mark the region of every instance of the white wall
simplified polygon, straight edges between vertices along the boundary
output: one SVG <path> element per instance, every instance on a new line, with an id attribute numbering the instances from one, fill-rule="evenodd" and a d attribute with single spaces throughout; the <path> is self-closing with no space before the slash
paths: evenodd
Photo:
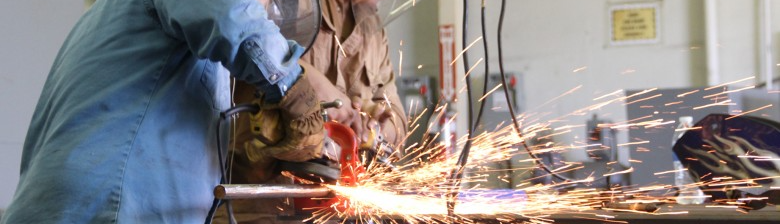
<path id="1" fill-rule="evenodd" d="M 391 61 L 395 75 L 412 76 L 429 76 L 438 77 L 439 73 L 438 60 L 438 26 L 437 17 L 438 0 L 418 0 L 414 7 L 410 8 L 407 12 L 390 23 L 386 27 L 390 52 Z M 400 64 L 401 70 L 398 69 Z"/>
<path id="2" fill-rule="evenodd" d="M 724 82 L 745 78 L 749 76 L 756 75 L 755 83 L 764 82 L 763 74 L 760 74 L 759 53 L 760 9 L 759 2 L 765 0 L 741 1 L 717 0 L 719 51 L 720 49 L 720 63 L 719 67 L 721 75 L 721 80 Z M 774 64 L 778 64 L 780 57 L 780 1 L 776 0 L 769 0 L 770 7 L 772 14 L 770 19 L 773 45 L 771 48 Z M 777 65 L 773 68 L 774 77 L 778 77 L 780 72 Z"/>
<path id="3" fill-rule="evenodd" d="M 83 12 L 83 1 L 75 0 L 66 1 L 62 0 L 6 0 L 0 2 L 0 30 L 0 70 L 0 104 L 2 108 L 0 112 L 0 164 L 0 209 L 6 208 L 9 204 L 15 190 L 18 179 L 22 145 L 30 119 L 45 79 L 55 56 L 70 29 Z"/>
<path id="4" fill-rule="evenodd" d="M 705 74 L 703 5 L 701 0 L 683 1 L 660 1 L 660 44 L 609 46 L 609 20 L 608 7 L 612 4 L 625 3 L 631 1 L 523 0 L 508 1 L 503 35 L 505 70 L 523 73 L 526 82 L 524 90 L 530 112 L 550 112 L 550 116 L 540 117 L 544 120 L 558 118 L 595 103 L 592 98 L 621 89 L 668 88 L 703 85 Z M 500 1 L 488 1 L 488 40 L 491 46 L 490 57 L 491 73 L 498 72 L 496 37 Z M 625 121 L 625 109 L 619 104 L 581 115 L 568 117 L 560 125 L 582 125 L 596 112 L 600 117 L 616 121 Z M 471 2 L 470 8 L 469 39 L 480 37 L 479 2 Z M 576 128 L 570 133 L 557 137 L 557 141 L 567 144 L 575 144 L 584 142 L 585 128 Z M 582 86 L 578 91 L 542 108 L 537 107 L 575 87 Z M 482 57 L 482 45 L 469 50 L 472 64 Z M 480 65 L 473 75 L 480 79 L 484 69 Z M 582 157 L 584 153 L 570 153 L 569 157 Z"/>
<path id="5" fill-rule="evenodd" d="M 705 40 L 704 2 L 700 0 L 679 1 L 649 0 L 645 1 L 625 0 L 606 0 L 590 1 L 568 0 L 509 0 L 503 34 L 505 67 L 507 71 L 523 73 L 526 82 L 524 90 L 531 113 L 550 113 L 541 120 L 558 118 L 595 103 L 592 98 L 622 89 L 673 88 L 703 86 L 707 84 Z M 732 81 L 759 74 L 758 53 L 758 1 L 736 1 L 718 0 L 718 18 L 721 82 Z M 609 19 L 608 8 L 612 5 L 654 2 L 660 3 L 660 43 L 643 45 L 613 46 L 609 44 Z M 490 73 L 498 72 L 496 37 L 500 0 L 487 0 L 488 40 L 490 44 Z M 592 113 L 613 121 L 626 121 L 624 105 L 616 104 L 598 110 L 575 116 L 566 117 L 564 122 L 559 125 L 583 125 Z M 469 42 L 480 36 L 480 1 L 470 1 Z M 556 137 L 556 141 L 566 144 L 578 144 L 584 141 L 585 128 L 577 128 L 566 134 Z M 773 16 L 772 20 L 775 61 L 779 59 L 780 25 L 780 16 Z M 579 85 L 583 86 L 574 94 L 566 96 L 542 108 L 537 107 Z M 469 51 L 471 64 L 483 56 L 481 42 Z M 580 160 L 585 154 L 577 151 L 566 154 L 572 160 Z M 483 69 L 480 64 L 471 75 L 475 78 L 482 78 Z M 772 12 L 780 12 L 780 1 L 772 0 Z M 621 133 L 622 143 L 629 141 L 626 133 Z M 454 13 L 459 17 L 461 12 L 456 6 Z"/>
<path id="6" fill-rule="evenodd" d="M 719 0 L 717 3 L 719 48 L 720 54 L 720 70 L 722 82 L 744 78 L 753 75 L 759 75 L 757 50 L 759 22 L 757 13 L 759 12 L 754 1 L 735 1 Z"/>

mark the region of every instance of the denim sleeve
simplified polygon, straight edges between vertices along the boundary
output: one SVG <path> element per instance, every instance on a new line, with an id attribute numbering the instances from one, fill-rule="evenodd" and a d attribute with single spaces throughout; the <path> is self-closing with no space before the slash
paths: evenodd
<path id="1" fill-rule="evenodd" d="M 260 92 L 264 94 L 266 100 L 273 103 L 280 101 L 286 91 L 298 78 L 301 74 L 302 70 L 297 62 L 305 49 L 293 41 L 286 40 L 281 34 L 278 27 L 271 21 L 267 19 L 267 14 L 262 5 L 255 0 L 147 0 L 152 1 L 159 18 L 163 30 L 169 35 L 186 43 L 190 51 L 199 58 L 220 62 L 229 69 L 234 77 L 255 85 Z"/>

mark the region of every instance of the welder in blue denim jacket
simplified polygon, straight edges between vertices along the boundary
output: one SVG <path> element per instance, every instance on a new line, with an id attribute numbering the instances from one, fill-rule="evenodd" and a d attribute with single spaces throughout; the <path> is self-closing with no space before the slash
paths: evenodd
<path id="1" fill-rule="evenodd" d="M 297 60 L 305 50 L 295 42 L 286 40 L 272 21 L 266 18 L 267 12 L 257 0 L 99 0 L 76 24 L 57 55 L 41 94 L 24 144 L 20 180 L 13 201 L 2 218 L 2 223 L 203 223 L 213 202 L 212 188 L 220 182 L 220 172 L 217 150 L 219 136 L 226 142 L 228 122 L 218 123 L 220 112 L 230 108 L 230 77 L 243 80 L 256 86 L 265 108 L 273 108 L 282 116 L 286 137 L 269 155 L 279 159 L 303 161 L 320 156 L 318 144 L 322 144 L 323 132 L 319 104 Z"/>

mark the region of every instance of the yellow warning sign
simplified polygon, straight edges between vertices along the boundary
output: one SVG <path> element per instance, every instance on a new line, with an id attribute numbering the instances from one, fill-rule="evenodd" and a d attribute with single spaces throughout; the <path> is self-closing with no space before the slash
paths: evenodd
<path id="1" fill-rule="evenodd" d="M 657 25 L 658 8 L 654 5 L 635 5 L 632 7 L 616 7 L 611 10 L 612 33 L 611 42 L 622 42 L 626 41 L 633 42 L 655 42 L 658 40 Z"/>

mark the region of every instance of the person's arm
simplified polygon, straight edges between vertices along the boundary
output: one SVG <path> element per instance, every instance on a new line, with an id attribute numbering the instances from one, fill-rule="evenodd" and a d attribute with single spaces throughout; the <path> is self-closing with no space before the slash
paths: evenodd
<path id="1" fill-rule="evenodd" d="M 301 69 L 297 62 L 304 49 L 295 43 L 287 40 L 279 33 L 279 28 L 271 21 L 267 19 L 267 13 L 261 4 L 256 0 L 147 0 L 148 7 L 153 7 L 159 16 L 162 29 L 173 38 L 181 40 L 188 45 L 189 49 L 196 57 L 220 62 L 229 69 L 234 77 L 247 82 L 256 86 L 258 90 L 263 92 L 267 101 L 272 102 L 278 102 L 287 90 L 293 85 L 300 75 Z"/>
<path id="2" fill-rule="evenodd" d="M 147 7 L 152 7 L 158 15 L 162 29 L 170 36 L 183 42 L 196 57 L 220 62 L 228 69 L 234 77 L 256 86 L 257 91 L 263 94 L 263 98 L 254 101 L 262 107 L 255 117 L 278 117 L 284 137 L 274 145 L 261 148 L 246 149 L 250 161 L 261 167 L 273 158 L 291 161 L 304 161 L 321 156 L 321 149 L 324 136 L 323 122 L 320 113 L 320 106 L 310 82 L 298 62 L 304 50 L 301 46 L 284 38 L 275 24 L 267 18 L 266 11 L 257 0 L 146 0 Z"/>

